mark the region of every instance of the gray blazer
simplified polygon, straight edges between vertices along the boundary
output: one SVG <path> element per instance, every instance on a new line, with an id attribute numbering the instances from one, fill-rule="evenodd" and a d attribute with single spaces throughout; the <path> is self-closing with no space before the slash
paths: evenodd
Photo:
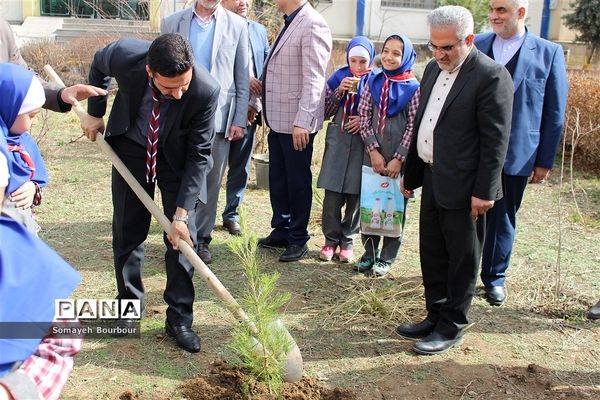
<path id="1" fill-rule="evenodd" d="M 216 132 L 224 133 L 226 129 L 230 108 L 234 113 L 232 125 L 246 128 L 249 93 L 249 44 L 247 23 L 245 19 L 225 9 L 219 5 L 215 15 L 216 22 L 212 52 L 210 75 L 217 81 L 221 88 L 215 119 Z M 161 34 L 168 33 L 179 33 L 188 39 L 193 16 L 193 6 L 163 19 L 161 25 Z"/>

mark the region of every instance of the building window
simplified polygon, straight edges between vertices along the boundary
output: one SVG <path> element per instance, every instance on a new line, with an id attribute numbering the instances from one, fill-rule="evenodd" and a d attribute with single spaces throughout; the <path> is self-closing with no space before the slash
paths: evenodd
<path id="1" fill-rule="evenodd" d="M 437 8 L 438 4 L 438 0 L 381 0 L 381 7 L 407 8 L 428 9 L 433 9 Z"/>

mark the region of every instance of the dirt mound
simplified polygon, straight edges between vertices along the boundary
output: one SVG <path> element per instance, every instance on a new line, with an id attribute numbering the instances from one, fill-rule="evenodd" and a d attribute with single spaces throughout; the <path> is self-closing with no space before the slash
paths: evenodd
<path id="1" fill-rule="evenodd" d="M 356 394 L 347 390 L 338 388 L 330 389 L 323 387 L 317 379 L 306 377 L 294 384 L 284 383 L 280 398 L 270 394 L 266 385 L 255 381 L 238 368 L 221 361 L 215 363 L 208 375 L 199 376 L 185 381 L 179 386 L 182 393 L 188 400 L 244 400 L 250 397 L 254 400 L 274 400 L 278 399 L 295 400 L 357 400 Z"/>

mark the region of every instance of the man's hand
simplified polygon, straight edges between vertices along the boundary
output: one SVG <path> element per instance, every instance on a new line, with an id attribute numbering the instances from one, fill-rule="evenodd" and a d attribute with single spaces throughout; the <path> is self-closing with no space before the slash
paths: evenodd
<path id="1" fill-rule="evenodd" d="M 300 151 L 304 150 L 308 144 L 310 139 L 308 131 L 305 129 L 300 127 L 294 126 L 292 134 L 293 144 L 295 150 Z"/>
<path id="2" fill-rule="evenodd" d="M 385 174 L 385 159 L 377 149 L 372 149 L 369 153 L 371 163 L 373 171 L 380 174 Z"/>
<path id="3" fill-rule="evenodd" d="M 533 174 L 529 182 L 534 184 L 541 183 L 545 181 L 549 175 L 550 171 L 550 169 L 545 168 L 536 166 L 535 168 L 534 166 Z"/>
<path id="4" fill-rule="evenodd" d="M 486 212 L 494 206 L 494 200 L 485 200 L 472 196 L 471 199 L 471 214 L 473 221 L 477 220 L 478 216 L 485 214 Z"/>
<path id="5" fill-rule="evenodd" d="M 104 123 L 102 118 L 98 118 L 88 115 L 80 118 L 80 120 L 82 129 L 85 135 L 92 141 L 96 141 L 96 135 L 98 132 L 103 133 L 105 129 Z"/>
<path id="6" fill-rule="evenodd" d="M 401 192 L 405 198 L 408 198 L 412 196 L 414 191 L 406 189 L 404 186 L 404 178 L 402 178 L 400 182 L 401 190 Z"/>
<path id="7" fill-rule="evenodd" d="M 256 109 L 254 107 L 250 106 L 248 108 L 247 118 L 248 120 L 248 125 L 251 125 L 256 119 L 258 113 Z"/>
<path id="8" fill-rule="evenodd" d="M 385 166 L 385 170 L 387 171 L 387 176 L 388 176 L 393 179 L 396 179 L 400 174 L 401 169 L 402 165 L 402 161 L 399 160 L 395 158 L 394 158 Z"/>
<path id="9" fill-rule="evenodd" d="M 181 239 L 188 243 L 191 246 L 193 246 L 188 227 L 186 223 L 181 221 L 173 221 L 171 227 L 170 233 L 166 236 L 172 245 L 174 249 L 178 250 L 178 245 L 179 239 Z"/>
<path id="10" fill-rule="evenodd" d="M 262 92 L 262 82 L 254 77 L 250 77 L 249 81 L 249 85 L 250 93 L 255 96 L 261 96 Z"/>
<path id="11" fill-rule="evenodd" d="M 36 191 L 36 185 L 31 181 L 27 181 L 16 190 L 10 194 L 10 200 L 15 203 L 16 207 L 24 209 L 30 208 L 33 203 Z"/>
<path id="12" fill-rule="evenodd" d="M 73 105 L 77 101 L 81 101 L 86 99 L 90 97 L 107 95 L 108 92 L 105 90 L 94 86 L 81 84 L 75 84 L 77 85 L 70 86 L 63 89 L 61 93 L 61 99 L 66 103 Z"/>
<path id="13" fill-rule="evenodd" d="M 356 134 L 359 133 L 360 129 L 360 124 L 359 126 L 360 121 L 360 117 L 358 116 L 349 116 L 348 121 L 344 123 L 344 129 L 348 131 L 348 133 L 352 134 Z"/>
<path id="14" fill-rule="evenodd" d="M 226 138 L 230 141 L 236 141 L 242 139 L 244 136 L 244 128 L 237 126 L 232 125 L 229 130 L 228 137 Z"/>

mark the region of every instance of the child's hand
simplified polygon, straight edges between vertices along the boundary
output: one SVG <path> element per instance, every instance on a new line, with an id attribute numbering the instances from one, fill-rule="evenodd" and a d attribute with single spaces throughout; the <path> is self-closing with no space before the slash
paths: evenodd
<path id="1" fill-rule="evenodd" d="M 377 149 L 375 149 L 371 151 L 370 150 L 369 154 L 373 171 L 380 174 L 385 174 L 385 160 L 383 156 L 381 155 Z"/>
<path id="2" fill-rule="evenodd" d="M 35 184 L 31 180 L 21 185 L 18 189 L 11 193 L 10 200 L 15 203 L 16 207 L 24 209 L 30 208 L 33 203 L 34 198 L 36 190 Z"/>
<path id="3" fill-rule="evenodd" d="M 345 92 L 351 89 L 353 85 L 353 82 L 351 77 L 345 77 L 341 82 L 337 89 L 338 92 L 340 93 Z"/>
<path id="4" fill-rule="evenodd" d="M 395 179 L 399 176 L 402 165 L 402 161 L 399 160 L 395 158 L 393 158 L 386 166 L 387 174 L 390 178 Z"/>
<path id="5" fill-rule="evenodd" d="M 360 117 L 358 116 L 350 116 L 347 121 L 344 125 L 344 129 L 345 129 L 351 134 L 355 134 L 359 133 L 360 127 Z"/>

